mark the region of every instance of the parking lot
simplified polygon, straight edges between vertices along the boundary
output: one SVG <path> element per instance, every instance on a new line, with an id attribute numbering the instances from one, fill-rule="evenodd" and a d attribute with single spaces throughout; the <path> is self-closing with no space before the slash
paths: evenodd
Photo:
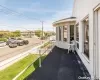
<path id="1" fill-rule="evenodd" d="M 28 45 L 18 46 L 15 48 L 9 48 L 8 46 L 3 48 L 0 48 L 0 62 L 1 62 L 7 59 L 22 53 L 23 52 L 27 51 L 28 50 L 29 50 L 35 46 L 40 44 L 42 41 L 36 38 L 27 38 L 25 39 L 29 40 L 29 44 Z"/>

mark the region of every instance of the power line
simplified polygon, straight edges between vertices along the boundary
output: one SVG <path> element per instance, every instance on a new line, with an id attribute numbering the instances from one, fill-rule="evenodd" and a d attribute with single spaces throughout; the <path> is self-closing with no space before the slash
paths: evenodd
<path id="1" fill-rule="evenodd" d="M 10 14 L 12 11 L 12 14 L 16 13 L 20 16 L 21 14 L 24 18 L 28 18 L 29 20 L 29 17 L 24 15 L 23 14 L 16 11 L 8 8 L 4 6 L 0 5 L 0 7 L 1 7 L 9 11 L 10 11 Z M 33 18 L 30 18 L 36 20 L 42 23 L 42 37 L 43 35 L 43 22 L 45 22 L 39 19 Z M 2 9 L 0 9 L 2 10 L 0 11 L 5 13 Z M 17 28 L 18 28 L 18 27 L 17 26 Z"/>
<path id="2" fill-rule="evenodd" d="M 19 15 L 19 16 L 22 15 L 22 17 L 30 19 L 28 16 L 23 15 L 23 14 L 16 11 L 8 8 L 2 5 L 0 5 L 0 7 L 5 8 L 3 9 L 9 10 L 6 12 L 10 11 L 11 14 L 13 14 L 15 13 Z M 30 18 L 33 20 L 36 20 L 41 22 L 42 20 L 34 18 Z M 1 8 L 1 11 L 0 12 L 4 12 L 5 13 Z M 13 13 L 11 13 L 11 12 L 12 12 Z"/>

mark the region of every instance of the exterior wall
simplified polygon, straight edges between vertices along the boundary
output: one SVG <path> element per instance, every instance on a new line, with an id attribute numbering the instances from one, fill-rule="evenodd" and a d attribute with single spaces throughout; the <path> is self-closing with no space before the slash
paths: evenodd
<path id="1" fill-rule="evenodd" d="M 75 16 L 77 20 L 76 19 L 76 23 L 79 23 L 79 48 L 78 53 L 81 58 L 83 62 L 87 68 L 91 75 L 91 77 L 93 77 L 97 76 L 95 73 L 94 67 L 95 69 L 94 64 L 94 54 L 96 54 L 92 52 L 94 52 L 94 44 L 93 46 L 94 40 L 93 36 L 94 34 L 94 29 L 93 31 L 94 25 L 93 27 L 94 23 L 93 25 L 94 21 L 94 15 L 93 10 L 100 2 L 100 0 L 75 0 L 74 4 L 73 13 L 72 12 L 73 15 L 71 16 Z M 90 53 L 89 51 L 90 57 L 89 61 L 83 54 L 83 34 L 82 36 L 83 32 L 82 33 L 83 29 L 83 26 L 82 21 L 88 14 L 89 18 L 89 40 L 90 38 L 89 44 L 90 48 L 89 46 Z M 100 34 L 100 33 L 98 34 L 99 36 Z M 98 55 L 100 53 L 99 51 Z M 99 45 L 100 47 L 100 44 Z"/>
<path id="2" fill-rule="evenodd" d="M 56 41 L 55 45 L 60 48 L 67 49 L 68 49 L 68 43 L 67 42 L 57 41 Z"/>
<path id="3" fill-rule="evenodd" d="M 99 44 L 98 48 L 99 46 L 98 50 L 99 49 L 98 53 L 99 51 L 98 60 L 100 61 L 100 10 L 99 8 L 99 14 L 98 12 L 99 16 L 98 20 L 99 18 L 98 23 L 99 28 L 98 29 L 99 35 L 98 39 L 99 38 L 98 42 L 99 40 Z M 98 71 L 99 71 L 99 74 L 98 74 L 100 78 L 100 67 Z M 100 62 L 99 63 L 99 68 L 100 66 Z"/>
<path id="4" fill-rule="evenodd" d="M 97 65 L 95 66 L 94 67 L 94 73 L 98 76 L 95 76 L 100 78 L 100 73 L 99 75 L 100 71 L 100 68 L 99 70 L 100 64 L 100 3 L 94 10 L 94 58 L 95 56 L 94 61 L 94 65 Z"/>

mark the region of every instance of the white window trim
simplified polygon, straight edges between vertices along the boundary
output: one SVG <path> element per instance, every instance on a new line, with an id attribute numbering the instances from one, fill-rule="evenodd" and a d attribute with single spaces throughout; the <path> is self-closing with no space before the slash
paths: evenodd
<path id="1" fill-rule="evenodd" d="M 88 59 L 87 57 L 83 52 L 82 55 L 87 62 L 90 63 L 89 57 Z"/>
<path id="2" fill-rule="evenodd" d="M 99 53 L 97 48 L 98 48 L 98 45 L 97 45 L 98 43 L 95 43 L 98 42 L 98 39 L 97 38 L 96 39 L 94 37 L 97 34 L 98 35 L 98 33 L 96 32 L 98 30 L 98 24 L 97 23 L 95 23 L 96 20 L 97 20 L 97 14 L 99 9 L 100 9 L 100 3 L 93 9 L 93 14 L 94 14 L 94 25 L 93 25 L 93 28 L 94 28 L 94 26 L 96 27 L 96 30 L 94 31 L 94 33 L 93 33 L 93 39 L 95 40 L 93 41 L 93 48 L 96 49 L 97 51 L 94 50 L 93 53 L 95 54 L 93 55 L 94 56 L 93 59 L 94 59 L 94 62 L 93 65 L 94 65 L 94 73 L 96 78 L 97 77 L 99 79 L 100 76 L 99 72 L 100 72 L 99 68 L 100 64 L 98 63 L 98 60 L 99 58 L 98 58 L 99 56 L 98 56 L 99 54 L 98 54 Z M 95 42 L 95 41 L 97 41 Z M 98 22 L 98 21 L 97 22 Z"/>
<path id="3" fill-rule="evenodd" d="M 100 7 L 100 2 L 93 10 L 94 12 L 98 10 Z"/>
<path id="4" fill-rule="evenodd" d="M 84 53 L 84 48 L 82 54 L 85 59 L 89 64 L 90 62 L 90 50 L 89 53 L 89 59 Z M 85 19 L 89 18 L 89 14 L 87 14 L 81 21 L 83 22 Z M 83 25 L 82 27 L 84 27 Z M 82 24 L 83 24 L 83 23 L 82 22 Z M 83 44 L 84 46 L 84 43 Z"/>

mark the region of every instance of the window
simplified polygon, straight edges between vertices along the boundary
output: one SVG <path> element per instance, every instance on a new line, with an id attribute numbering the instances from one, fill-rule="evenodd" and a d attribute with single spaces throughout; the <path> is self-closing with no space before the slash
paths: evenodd
<path id="1" fill-rule="evenodd" d="M 76 41 L 80 42 L 79 41 L 79 26 L 77 24 L 76 29 Z"/>
<path id="2" fill-rule="evenodd" d="M 63 26 L 63 34 L 64 38 L 63 36 L 64 39 L 63 39 L 66 43 L 67 39 L 67 26 Z"/>
<path id="3" fill-rule="evenodd" d="M 77 47 L 79 50 L 79 24 L 77 24 L 76 27 L 76 35 Z"/>
<path id="4" fill-rule="evenodd" d="M 61 41 L 61 27 L 59 27 L 59 41 Z"/>
<path id="5" fill-rule="evenodd" d="M 83 22 L 84 24 L 84 53 L 89 59 L 89 22 L 87 17 Z"/>
<path id="6" fill-rule="evenodd" d="M 74 40 L 74 25 L 70 25 L 70 41 Z"/>

